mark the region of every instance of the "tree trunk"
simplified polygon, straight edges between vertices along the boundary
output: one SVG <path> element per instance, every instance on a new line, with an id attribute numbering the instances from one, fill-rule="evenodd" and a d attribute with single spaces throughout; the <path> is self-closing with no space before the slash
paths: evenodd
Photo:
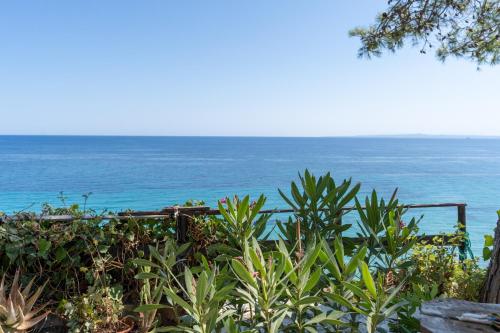
<path id="1" fill-rule="evenodd" d="M 495 232 L 493 250 L 488 269 L 485 282 L 482 288 L 480 297 L 480 301 L 485 303 L 489 303 L 500 304 L 500 220 L 499 220 L 496 227 Z"/>

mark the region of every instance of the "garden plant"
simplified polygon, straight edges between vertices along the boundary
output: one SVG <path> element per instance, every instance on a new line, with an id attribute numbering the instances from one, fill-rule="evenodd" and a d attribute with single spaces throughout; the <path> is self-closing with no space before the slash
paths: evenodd
<path id="1" fill-rule="evenodd" d="M 56 322 L 62 332 L 229 332 L 277 333 L 282 332 L 414 332 L 420 329 L 415 315 L 423 302 L 439 297 L 449 297 L 477 301 L 485 274 L 476 257 L 459 262 L 457 248 L 463 234 L 457 232 L 451 245 L 440 236 L 429 242 L 423 242 L 419 230 L 420 218 L 404 219 L 406 211 L 398 201 L 396 192 L 386 201 L 374 191 L 366 198 L 359 196 L 360 185 L 347 180 L 337 183 L 329 173 L 317 177 L 306 170 L 288 190 L 278 191 L 294 212 L 283 221 L 273 222 L 271 214 L 260 214 L 267 200 L 261 195 L 254 203 L 249 196 L 222 199 L 217 206 L 222 216 L 197 216 L 191 218 L 187 243 L 179 244 L 175 237 L 175 222 L 172 218 L 150 219 L 128 217 L 103 220 L 103 215 L 75 205 L 61 208 L 44 207 L 43 215 L 70 214 L 75 218 L 70 221 L 56 222 L 37 218 L 29 213 L 3 219 L 0 225 L 0 273 L 3 277 L 0 289 L 0 332 L 51 332 Z M 341 223 L 344 214 L 356 214 L 356 225 Z M 357 242 L 347 236 L 348 231 L 358 235 Z M 29 293 L 32 287 L 38 288 L 34 294 Z"/>

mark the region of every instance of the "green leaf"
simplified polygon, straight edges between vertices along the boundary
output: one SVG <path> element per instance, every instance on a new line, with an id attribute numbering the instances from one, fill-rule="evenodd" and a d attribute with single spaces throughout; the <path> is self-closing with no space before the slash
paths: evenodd
<path id="1" fill-rule="evenodd" d="M 194 284 L 195 282 L 192 273 L 188 267 L 185 267 L 184 272 L 185 285 L 188 295 L 188 297 L 190 297 L 194 296 L 195 292 L 194 288 Z"/>
<path id="2" fill-rule="evenodd" d="M 235 259 L 232 259 L 231 264 L 233 269 L 240 279 L 256 288 L 257 288 L 257 285 L 255 281 L 250 273 L 244 265 L 239 261 Z"/>
<path id="3" fill-rule="evenodd" d="M 493 236 L 489 235 L 484 235 L 484 246 L 487 247 L 493 246 L 494 242 L 494 240 Z"/>
<path id="4" fill-rule="evenodd" d="M 490 248 L 486 247 L 484 247 L 483 250 L 483 260 L 487 261 L 488 260 L 490 259 L 492 254 L 492 250 Z"/>
<path id="5" fill-rule="evenodd" d="M 348 282 L 344 282 L 344 286 L 364 301 L 366 302 L 370 302 L 370 300 L 366 293 L 360 288 L 357 286 L 353 284 Z"/>
<path id="6" fill-rule="evenodd" d="M 303 265 L 302 269 L 306 271 L 310 269 L 315 263 L 318 257 L 318 256 L 322 249 L 321 246 L 315 246 L 315 244 L 310 244 L 313 248 L 313 250 L 308 249 L 305 256 Z"/>
<path id="7" fill-rule="evenodd" d="M 342 306 L 347 307 L 345 308 L 350 309 L 353 307 L 351 302 L 342 296 L 334 292 L 330 293 L 325 293 L 326 297 L 332 300 Z"/>
<path id="8" fill-rule="evenodd" d="M 61 261 L 67 257 L 67 252 L 64 248 L 60 247 L 58 247 L 55 252 L 55 257 L 56 261 Z"/>
<path id="9" fill-rule="evenodd" d="M 107 245 L 100 244 L 99 246 L 98 244 L 98 248 L 97 246 L 99 252 L 105 254 L 103 253 L 107 253 L 110 247 L 111 246 Z"/>
<path id="10" fill-rule="evenodd" d="M 322 249 L 322 250 L 319 255 L 320 260 L 324 263 L 329 272 L 334 275 L 335 279 L 340 280 L 338 281 L 342 280 L 342 276 L 334 255 L 331 250 L 327 242 L 323 239 L 321 239 Z"/>
<path id="11" fill-rule="evenodd" d="M 368 266 L 365 262 L 360 260 L 359 263 L 363 281 L 367 289 L 371 295 L 375 298 L 377 297 L 377 294 L 374 281 L 369 270 Z"/>
<path id="12" fill-rule="evenodd" d="M 307 292 L 313 289 L 317 284 L 321 276 L 322 270 L 322 268 L 319 268 L 312 274 L 304 287 L 303 291 L 306 292 Z"/>
<path id="13" fill-rule="evenodd" d="M 38 245 L 38 253 L 41 257 L 42 256 L 46 255 L 51 246 L 51 242 L 42 238 L 42 239 L 39 240 Z"/>
<path id="14" fill-rule="evenodd" d="M 208 281 L 208 276 L 205 270 L 199 275 L 198 280 L 196 286 L 196 295 L 197 303 L 201 304 L 205 298 L 208 287 L 209 282 Z"/>
<path id="15" fill-rule="evenodd" d="M 271 328 L 269 333 L 278 333 L 280 327 L 287 314 L 286 308 L 282 310 L 282 313 L 279 312 L 275 314 L 275 318 L 271 325 Z"/>
<path id="16" fill-rule="evenodd" d="M 148 312 L 164 308 L 168 308 L 168 306 L 160 304 L 145 304 L 137 307 L 132 311 L 137 312 L 144 313 Z"/>
<path id="17" fill-rule="evenodd" d="M 194 314 L 194 310 L 192 306 L 190 305 L 175 293 L 171 290 L 167 288 L 164 289 L 166 295 L 172 299 L 172 301 L 180 306 L 190 314 Z"/>
<path id="18" fill-rule="evenodd" d="M 297 302 L 294 305 L 297 307 L 301 305 L 304 305 L 316 303 L 320 302 L 322 299 L 321 297 L 317 296 L 308 296 L 301 299 Z"/>
<path id="19" fill-rule="evenodd" d="M 137 259 L 132 259 L 131 262 L 132 263 L 138 266 L 150 267 L 154 267 L 159 268 L 160 266 L 148 260 L 139 258 L 135 258 Z"/>
<path id="20" fill-rule="evenodd" d="M 348 264 L 345 270 L 345 273 L 349 275 L 353 274 L 355 272 L 357 265 L 360 261 L 364 261 L 367 252 L 367 248 L 368 247 L 364 246 L 362 248 L 358 250 L 358 252 L 351 260 Z"/>
<path id="21" fill-rule="evenodd" d="M 188 250 L 191 245 L 191 243 L 185 243 L 181 245 L 176 249 L 175 254 L 176 252 L 176 255 L 184 254 L 183 253 Z"/>
<path id="22" fill-rule="evenodd" d="M 346 325 L 346 323 L 345 323 L 340 320 L 345 314 L 344 312 L 338 311 L 333 311 L 328 314 L 326 313 L 322 313 L 314 317 L 305 323 L 308 326 L 317 324 L 322 323 L 326 323 L 334 325 Z"/>
<path id="23" fill-rule="evenodd" d="M 279 188 L 278 191 L 280 195 L 284 200 L 292 209 L 297 210 L 297 206 L 283 193 Z"/>
<path id="24" fill-rule="evenodd" d="M 335 255 L 338 263 L 341 269 L 344 270 L 344 256 L 345 258 L 343 242 L 341 237 L 336 237 L 334 241 L 334 243 Z"/>
<path id="25" fill-rule="evenodd" d="M 250 258 L 252 263 L 258 272 L 259 271 L 263 276 L 265 273 L 264 267 L 261 261 L 254 248 L 249 248 L 249 252 Z"/>

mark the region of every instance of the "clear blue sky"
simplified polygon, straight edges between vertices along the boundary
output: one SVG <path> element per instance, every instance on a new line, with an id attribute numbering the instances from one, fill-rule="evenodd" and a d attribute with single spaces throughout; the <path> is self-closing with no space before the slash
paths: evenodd
<path id="1" fill-rule="evenodd" d="M 94 1 L 9 1 L 0 3 L 0 134 L 177 135 L 335 136 L 340 135 L 417 133 L 500 135 L 500 67 L 484 66 L 480 72 L 473 63 L 451 59 L 442 65 L 433 55 L 423 56 L 410 47 L 398 53 L 371 60 L 357 58 L 358 39 L 348 38 L 348 30 L 354 26 L 369 24 L 386 2 L 369 0 L 346 1 Z"/>

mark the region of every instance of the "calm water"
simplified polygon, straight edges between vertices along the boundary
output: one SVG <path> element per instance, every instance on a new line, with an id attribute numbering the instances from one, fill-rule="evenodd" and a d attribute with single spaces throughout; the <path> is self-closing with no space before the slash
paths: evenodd
<path id="1" fill-rule="evenodd" d="M 349 138 L 253 138 L 177 137 L 74 137 L 0 136 L 0 211 L 39 210 L 42 202 L 58 203 L 57 194 L 63 190 L 69 202 L 83 203 L 82 194 L 90 192 L 89 206 L 96 209 L 155 209 L 193 199 L 203 200 L 213 207 L 218 199 L 233 194 L 268 195 L 268 208 L 284 207 L 276 188 L 288 189 L 289 182 L 297 177 L 297 172 L 307 168 L 316 173 L 331 171 L 336 179 L 350 177 L 362 183 L 362 196 L 374 188 L 387 197 L 395 187 L 399 187 L 399 198 L 405 203 L 466 202 L 468 223 L 475 254 L 480 255 L 483 234 L 492 232 L 496 219 L 496 210 L 500 208 L 500 139 L 423 139 Z M 411 213 L 417 215 L 423 212 L 422 230 L 427 233 L 451 230 L 456 221 L 456 209 L 444 208 Z"/>

